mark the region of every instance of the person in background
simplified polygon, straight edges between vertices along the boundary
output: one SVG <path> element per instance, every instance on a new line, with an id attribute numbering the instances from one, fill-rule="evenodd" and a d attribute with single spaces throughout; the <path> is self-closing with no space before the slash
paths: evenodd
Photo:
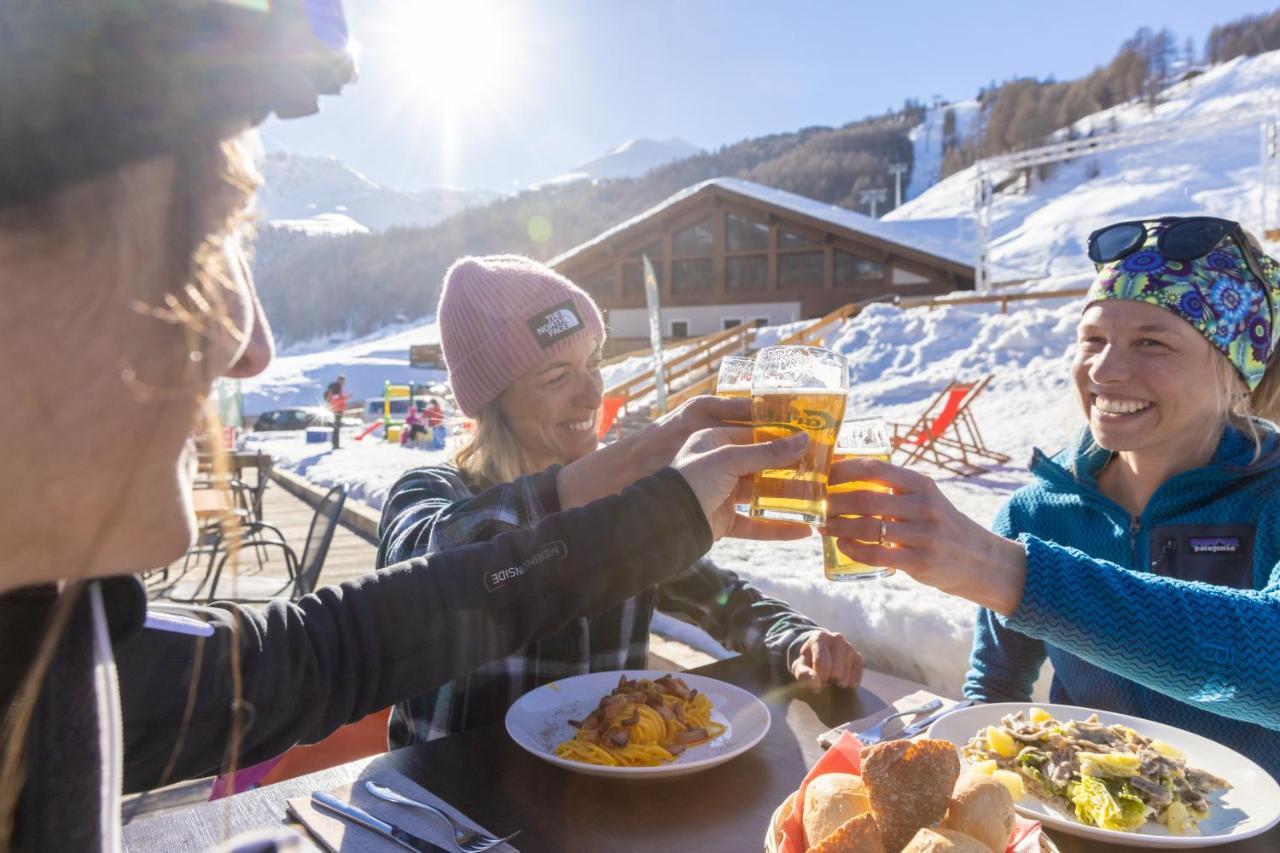
<path id="1" fill-rule="evenodd" d="M 0 523 L 0 851 L 120 851 L 121 794 L 256 763 L 411 695 L 427 691 L 678 573 L 722 535 L 791 536 L 790 532 L 733 515 L 732 494 L 742 474 L 798 460 L 804 441 L 739 446 L 746 436 L 710 417 L 675 424 L 630 446 L 630 453 L 651 463 L 633 483 L 607 493 L 590 466 L 564 466 L 538 480 L 560 509 L 531 528 L 386 569 L 301 598 L 253 608 L 226 602 L 203 608 L 151 610 L 137 572 L 179 559 L 193 540 L 191 441 L 216 377 L 246 378 L 262 372 L 272 358 L 272 339 L 240 242 L 257 180 L 248 131 L 273 112 L 283 117 L 315 112 L 320 94 L 335 94 L 354 76 L 341 5 L 312 0 L 249 4 L 194 0 L 62 0 L 0 4 L 0 294 L 0 365 L 20 366 L 6 388 L 15 411 L 0 420 L 7 478 Z M 93 430 L 55 404 L 68 386 L 95 412 Z M 748 409 L 713 413 L 740 420 Z M 48 341 L 72 339 L 74 347 L 48 347 Z"/>
<path id="2" fill-rule="evenodd" d="M 439 426 L 443 423 L 444 412 L 438 399 L 432 398 L 428 401 L 428 405 L 424 411 L 424 415 L 427 426 L 433 428 Z"/>
<path id="3" fill-rule="evenodd" d="M 348 397 L 345 391 L 345 383 L 346 379 L 344 375 L 339 374 L 336 379 L 327 386 L 324 395 L 324 400 L 332 415 L 332 447 L 335 450 L 340 448 L 340 435 L 343 417 L 347 405 Z"/>
<path id="4" fill-rule="evenodd" d="M 426 418 L 419 411 L 415 402 L 411 402 L 410 407 L 405 419 L 405 427 L 400 436 L 400 445 L 405 446 L 413 444 L 417 436 L 426 433 Z"/>
<path id="5" fill-rule="evenodd" d="M 597 449 L 596 418 L 602 401 L 601 352 L 605 336 L 601 312 L 588 294 L 548 267 L 522 256 L 462 258 L 447 272 L 437 314 L 444 356 L 457 404 L 477 424 L 474 434 L 449 463 L 410 470 L 391 488 L 380 522 L 379 566 L 487 540 L 504 532 L 533 526 L 556 508 L 556 497 L 542 488 L 536 471 L 569 463 L 592 465 L 607 491 L 628 480 L 639 460 L 631 456 L 625 441 Z M 828 684 L 856 688 L 862 675 L 862 657 L 848 642 L 706 559 L 699 559 L 683 573 L 593 617 L 570 620 L 563 630 L 504 660 L 487 664 L 430 694 L 398 704 L 392 714 L 390 742 L 398 746 L 499 721 L 514 701 L 531 689 L 557 679 L 586 672 L 648 668 L 650 621 L 657 610 L 701 627 L 732 650 L 765 654 L 777 675 L 800 680 L 817 690 Z M 720 410 L 717 398 L 697 398 L 636 435 Z M 613 570 L 603 558 L 598 569 L 606 576 Z M 668 533 L 658 527 L 650 535 L 661 540 Z"/>
<path id="6" fill-rule="evenodd" d="M 831 496 L 827 526 L 854 560 L 900 568 L 921 581 L 980 604 L 965 695 L 985 702 L 1027 701 L 1045 658 L 1054 664 L 1050 701 L 1131 714 L 1187 729 L 1240 751 L 1280 778 L 1280 438 L 1274 421 L 1280 400 L 1279 331 L 1280 269 L 1236 223 L 1213 219 L 1170 217 L 1103 228 L 1090 238 L 1090 257 L 1100 266 L 1078 325 L 1073 375 L 1075 396 L 1088 421 L 1073 445 L 1051 458 L 1037 451 L 1031 463 L 1034 481 L 1011 495 L 989 532 L 959 512 L 927 477 L 882 463 L 842 462 L 832 467 L 832 481 L 879 480 L 894 487 L 893 496 L 861 492 Z"/>

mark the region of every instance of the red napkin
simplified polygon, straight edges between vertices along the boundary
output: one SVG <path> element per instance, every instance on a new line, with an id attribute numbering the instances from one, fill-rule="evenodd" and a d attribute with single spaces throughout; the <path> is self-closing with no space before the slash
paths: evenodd
<path id="1" fill-rule="evenodd" d="M 829 773 L 847 773 L 860 776 L 860 757 L 862 746 L 860 742 L 852 733 L 845 731 L 809 771 L 797 791 L 791 813 L 783 823 L 783 838 L 779 853 L 803 853 L 808 849 L 803 828 L 802 814 L 805 792 L 810 781 L 819 776 Z"/>
<path id="2" fill-rule="evenodd" d="M 847 773 L 860 776 L 862 744 L 852 733 L 845 731 L 832 746 L 807 773 L 796 794 L 791 812 L 782 824 L 782 841 L 779 847 L 780 853 L 805 853 L 809 846 L 804 834 L 802 813 L 805 793 L 808 784 L 817 777 L 829 773 Z M 1005 853 L 1040 853 L 1041 823 L 1017 816 Z"/>

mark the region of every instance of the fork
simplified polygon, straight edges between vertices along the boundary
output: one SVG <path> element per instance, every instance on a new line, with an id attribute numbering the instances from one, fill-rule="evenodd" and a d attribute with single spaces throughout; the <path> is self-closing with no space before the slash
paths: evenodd
<path id="1" fill-rule="evenodd" d="M 903 711 L 886 717 L 873 726 L 862 732 L 855 734 L 864 746 L 874 745 L 884 739 L 883 734 L 886 724 L 894 719 L 933 711 L 942 706 L 942 700 L 936 698 L 921 706 Z"/>
<path id="2" fill-rule="evenodd" d="M 471 832 L 460 827 L 450 815 L 434 806 L 407 797 L 387 787 L 367 779 L 364 786 L 370 794 L 385 801 L 419 808 L 434 814 L 448 822 L 452 831 L 455 847 L 462 853 L 482 853 L 519 835 L 519 831 L 508 836 L 500 838 L 481 832 Z"/>

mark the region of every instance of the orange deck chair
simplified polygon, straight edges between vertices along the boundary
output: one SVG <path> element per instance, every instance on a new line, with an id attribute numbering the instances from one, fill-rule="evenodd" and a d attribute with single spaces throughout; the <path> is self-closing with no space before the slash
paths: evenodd
<path id="1" fill-rule="evenodd" d="M 910 465 L 919 461 L 925 461 L 962 476 L 972 476 L 988 470 L 979 462 L 1006 463 L 1011 457 L 988 448 L 983 440 L 970 406 L 992 379 L 991 374 L 979 380 L 968 382 L 951 381 L 931 402 L 923 414 L 911 425 L 894 423 L 892 440 L 895 450 L 907 454 L 901 464 Z"/>

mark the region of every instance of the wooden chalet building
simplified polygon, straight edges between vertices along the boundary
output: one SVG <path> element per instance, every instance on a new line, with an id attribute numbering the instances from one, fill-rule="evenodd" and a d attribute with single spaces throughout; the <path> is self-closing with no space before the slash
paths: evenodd
<path id="1" fill-rule="evenodd" d="M 648 255 L 659 283 L 664 337 L 698 336 L 745 323 L 772 325 L 819 317 L 847 303 L 893 294 L 910 295 L 940 294 L 974 287 L 973 261 L 951 240 L 940 240 L 916 221 L 887 222 L 791 193 L 736 179 L 722 177 L 689 187 L 648 211 L 551 260 L 549 264 L 591 293 L 605 311 L 610 331 L 610 354 L 644 345 L 649 335 L 641 256 Z"/>

